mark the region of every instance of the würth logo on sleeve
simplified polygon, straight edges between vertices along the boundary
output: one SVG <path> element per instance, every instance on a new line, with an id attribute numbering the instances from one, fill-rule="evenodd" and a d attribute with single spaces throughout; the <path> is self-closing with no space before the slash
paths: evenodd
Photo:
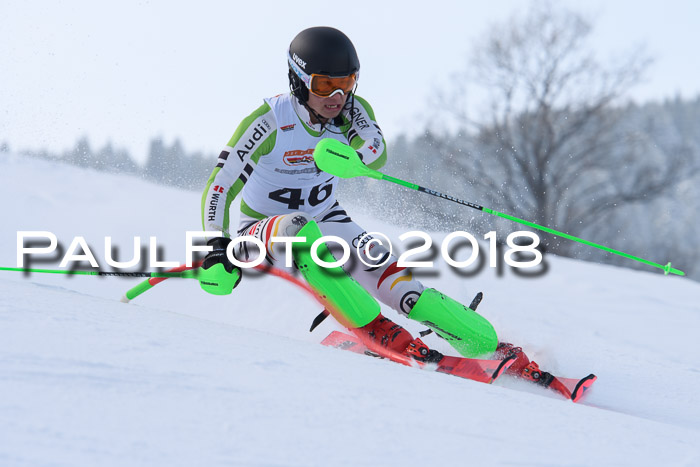
<path id="1" fill-rule="evenodd" d="M 220 193 L 224 193 L 224 188 L 218 185 L 217 185 L 213 187 L 214 191 Z"/>
<path id="2" fill-rule="evenodd" d="M 283 160 L 286 166 L 296 166 L 300 165 L 313 164 L 314 160 L 312 155 L 314 150 L 312 149 L 305 150 L 294 150 L 285 152 L 283 156 Z"/>
<path id="3" fill-rule="evenodd" d="M 216 221 L 216 213 L 218 205 L 221 195 L 218 193 L 214 193 L 211 197 L 208 208 L 208 215 L 207 219 L 211 222 Z"/>

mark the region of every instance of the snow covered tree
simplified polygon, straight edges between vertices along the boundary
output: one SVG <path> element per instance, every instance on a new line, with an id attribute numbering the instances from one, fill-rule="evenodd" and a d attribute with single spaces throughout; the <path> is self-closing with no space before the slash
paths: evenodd
<path id="1" fill-rule="evenodd" d="M 511 214 L 565 231 L 580 233 L 605 218 L 605 214 L 623 205 L 650 202 L 682 179 L 688 158 L 686 153 L 657 153 L 652 157 L 647 157 L 654 144 L 648 136 L 634 131 L 621 133 L 616 123 L 623 112 L 615 109 L 630 88 L 640 80 L 651 60 L 639 49 L 606 64 L 597 59 L 587 41 L 592 31 L 591 23 L 578 13 L 554 7 L 548 3 L 532 3 L 528 14 L 491 28 L 476 48 L 471 68 L 458 80 L 453 93 L 445 102 L 455 117 L 459 127 L 469 129 L 474 138 L 453 138 L 447 143 L 435 141 L 451 165 L 459 168 L 467 182 L 483 195 L 479 198 Z M 473 82 L 483 86 L 490 96 L 489 112 L 472 120 L 458 104 L 463 101 L 463 88 L 465 82 Z M 572 246 L 570 242 L 559 242 L 541 235 L 548 249 L 565 254 Z"/>
<path id="2" fill-rule="evenodd" d="M 163 183 L 167 183 L 169 176 L 167 168 L 169 163 L 168 152 L 161 138 L 156 138 L 151 140 L 148 157 L 144 169 L 144 177 Z"/>
<path id="3" fill-rule="evenodd" d="M 75 147 L 71 151 L 64 153 L 63 158 L 65 161 L 73 165 L 84 167 L 89 165 L 89 161 L 93 156 L 92 150 L 87 136 L 82 136 L 76 143 Z"/>
<path id="4" fill-rule="evenodd" d="M 92 167 L 98 170 L 119 173 L 136 173 L 137 167 L 127 151 L 123 149 L 115 149 L 110 141 L 106 145 L 97 152 L 92 161 L 91 166 Z"/>
<path id="5" fill-rule="evenodd" d="M 113 155 L 113 158 L 110 164 L 111 169 L 110 170 L 117 173 L 127 173 L 131 174 L 136 173 L 138 169 L 137 165 L 131 157 L 128 151 L 124 149 L 116 149 Z"/>
<path id="6" fill-rule="evenodd" d="M 144 176 L 157 182 L 182 188 L 199 190 L 203 188 L 217 158 L 213 156 L 205 158 L 199 153 L 187 154 L 180 140 L 176 139 L 171 146 L 165 145 L 161 138 L 151 140 L 149 155 L 144 168 Z"/>

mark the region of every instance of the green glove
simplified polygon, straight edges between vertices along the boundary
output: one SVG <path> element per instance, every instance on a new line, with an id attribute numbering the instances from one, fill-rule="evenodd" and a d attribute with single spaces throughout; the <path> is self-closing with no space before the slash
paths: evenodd
<path id="1" fill-rule="evenodd" d="M 213 250 L 207 254 L 199 271 L 198 278 L 201 288 L 207 292 L 216 295 L 225 295 L 230 294 L 235 287 L 240 283 L 242 276 L 240 268 L 232 263 L 226 255 L 226 249 L 232 239 L 225 237 L 218 237 L 208 240 L 207 245 L 212 246 Z"/>

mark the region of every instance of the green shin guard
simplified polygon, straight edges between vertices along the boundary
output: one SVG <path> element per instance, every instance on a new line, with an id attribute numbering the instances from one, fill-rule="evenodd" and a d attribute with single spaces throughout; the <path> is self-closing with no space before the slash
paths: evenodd
<path id="1" fill-rule="evenodd" d="M 350 328 L 358 328 L 364 326 L 374 320 L 380 314 L 380 307 L 377 301 L 361 286 L 340 267 L 325 268 L 315 263 L 311 255 L 311 246 L 318 239 L 322 237 L 322 233 L 314 220 L 306 224 L 297 234 L 297 237 L 305 237 L 306 241 L 293 244 L 293 257 L 300 272 L 312 288 L 318 293 L 327 309 L 343 326 Z M 325 243 L 319 243 L 317 250 L 317 255 L 321 260 L 329 263 L 336 261 Z"/>
<path id="2" fill-rule="evenodd" d="M 409 318 L 420 322 L 430 328 L 446 340 L 463 356 L 472 358 L 495 352 L 498 342 L 497 335 L 492 325 L 484 318 L 476 312 L 434 289 L 425 289 L 409 314 Z"/>

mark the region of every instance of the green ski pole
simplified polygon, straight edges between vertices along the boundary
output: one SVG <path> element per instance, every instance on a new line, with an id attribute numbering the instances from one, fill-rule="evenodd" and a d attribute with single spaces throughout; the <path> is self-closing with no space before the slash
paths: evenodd
<path id="1" fill-rule="evenodd" d="M 493 210 L 477 204 L 465 201 L 461 199 L 390 176 L 369 168 L 362 162 L 353 148 L 337 140 L 327 138 L 319 142 L 314 151 L 314 160 L 319 169 L 341 178 L 350 178 L 362 176 L 388 181 L 411 189 L 454 202 L 458 204 L 482 211 L 539 230 L 577 242 L 651 266 L 662 269 L 666 275 L 673 274 L 684 276 L 684 272 L 671 266 L 670 262 L 665 265 L 660 264 L 617 250 L 592 242 L 525 220 Z"/>
<path id="2" fill-rule="evenodd" d="M 194 269 L 185 267 L 184 265 L 165 272 L 117 272 L 97 271 L 75 270 L 47 269 L 23 268 L 0 267 L 0 271 L 4 271 L 34 273 L 60 274 L 69 275 L 104 276 L 131 277 L 144 277 L 148 279 L 129 290 L 122 299 L 123 302 L 127 302 L 151 288 L 160 281 L 170 278 L 197 278 L 199 264 L 197 264 Z"/>
<path id="3" fill-rule="evenodd" d="M 54 274 L 77 275 L 102 276 L 136 277 L 163 278 L 179 277 L 180 278 L 195 278 L 196 272 L 192 271 L 170 272 L 119 272 L 97 271 L 75 270 L 45 269 L 25 268 L 0 267 L 0 271 L 22 272 L 31 273 L 43 273 Z"/>

